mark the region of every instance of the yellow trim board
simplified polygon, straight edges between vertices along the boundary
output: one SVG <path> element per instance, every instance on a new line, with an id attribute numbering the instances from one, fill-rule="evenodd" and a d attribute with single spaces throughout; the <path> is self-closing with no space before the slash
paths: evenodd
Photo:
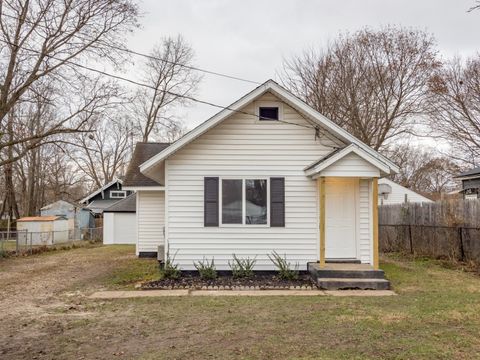
<path id="1" fill-rule="evenodd" d="M 320 177 L 318 181 L 319 193 L 320 198 L 319 199 L 320 205 L 319 210 L 319 214 L 320 220 L 319 218 L 320 238 L 320 267 L 325 267 L 325 177 Z"/>
<path id="2" fill-rule="evenodd" d="M 373 231 L 372 235 L 373 239 L 373 264 L 374 270 L 379 270 L 379 251 L 378 228 L 378 179 L 374 177 L 372 184 L 372 213 Z"/>

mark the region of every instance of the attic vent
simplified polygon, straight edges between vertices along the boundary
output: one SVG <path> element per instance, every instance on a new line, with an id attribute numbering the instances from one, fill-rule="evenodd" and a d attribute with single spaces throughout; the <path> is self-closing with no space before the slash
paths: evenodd
<path id="1" fill-rule="evenodd" d="M 259 107 L 259 119 L 262 120 L 270 121 L 279 120 L 279 108 L 277 107 Z"/>

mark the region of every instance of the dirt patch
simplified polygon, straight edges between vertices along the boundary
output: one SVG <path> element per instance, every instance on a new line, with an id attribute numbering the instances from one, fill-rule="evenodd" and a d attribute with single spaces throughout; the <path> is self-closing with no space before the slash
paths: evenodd
<path id="1" fill-rule="evenodd" d="M 63 251 L 58 251 L 25 257 L 13 257 L 0 260 L 0 311 L 2 315 L 0 337 L 0 357 L 5 359 L 12 358 L 18 359 L 27 358 L 50 358 L 45 348 L 55 339 L 55 335 L 63 334 L 66 329 L 77 323 L 93 318 L 95 314 L 85 308 L 83 303 L 86 296 L 85 291 L 102 288 L 97 279 L 110 273 L 124 262 L 135 260 L 134 247 L 109 248 L 100 246 L 93 248 L 81 248 Z M 41 338 L 46 343 L 37 349 L 29 347 L 37 343 Z"/>
<path id="2" fill-rule="evenodd" d="M 233 290 L 247 288 L 264 290 L 287 289 L 316 288 L 315 283 L 309 275 L 305 274 L 299 275 L 298 279 L 294 280 L 285 280 L 275 275 L 267 274 L 255 274 L 254 276 L 246 278 L 235 278 L 231 276 L 220 276 L 215 279 L 208 280 L 200 278 L 198 275 L 193 274 L 184 275 L 178 279 L 164 279 L 153 281 L 143 283 L 141 287 L 143 290 L 158 289 L 194 289 L 198 290 L 205 289 L 220 289 Z"/>

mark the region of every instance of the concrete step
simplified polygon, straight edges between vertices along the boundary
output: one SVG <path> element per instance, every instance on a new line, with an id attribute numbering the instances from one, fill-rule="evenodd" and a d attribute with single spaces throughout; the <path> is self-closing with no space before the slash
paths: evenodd
<path id="1" fill-rule="evenodd" d="M 373 290 L 386 290 L 390 289 L 390 283 L 388 280 L 375 278 L 366 278 L 362 279 L 354 278 L 320 278 L 316 280 L 319 288 L 327 290 L 343 290 L 350 289 Z"/>
<path id="2" fill-rule="evenodd" d="M 344 278 L 367 279 L 384 279 L 384 270 L 348 270 L 326 269 L 315 269 L 310 273 L 316 278 Z"/>

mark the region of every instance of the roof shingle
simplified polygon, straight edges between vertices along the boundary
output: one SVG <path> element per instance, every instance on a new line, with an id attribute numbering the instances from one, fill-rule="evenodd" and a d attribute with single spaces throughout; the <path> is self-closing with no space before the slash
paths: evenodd
<path id="1" fill-rule="evenodd" d="M 128 186 L 132 187 L 137 186 L 159 186 L 160 184 L 154 180 L 150 179 L 140 172 L 139 166 L 146 161 L 166 148 L 171 144 L 168 143 L 138 142 L 136 145 L 123 182 L 123 186 Z"/>
<path id="2" fill-rule="evenodd" d="M 109 212 L 136 212 L 136 193 L 134 193 L 117 202 L 104 210 L 104 213 Z"/>
<path id="3" fill-rule="evenodd" d="M 455 177 L 457 178 L 469 176 L 480 175 L 480 167 L 475 167 L 477 168 L 474 168 L 465 172 L 461 173 L 457 176 Z"/>

